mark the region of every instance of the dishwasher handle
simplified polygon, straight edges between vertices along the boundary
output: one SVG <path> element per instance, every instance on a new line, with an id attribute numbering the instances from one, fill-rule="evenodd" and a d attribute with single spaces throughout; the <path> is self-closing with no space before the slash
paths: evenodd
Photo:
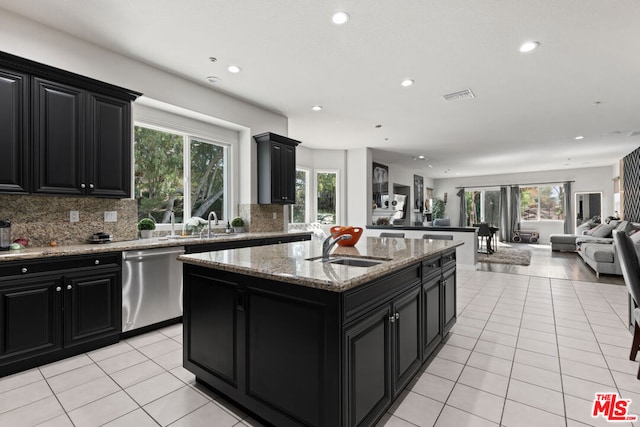
<path id="1" fill-rule="evenodd" d="M 157 257 L 161 256 L 174 255 L 182 255 L 186 252 L 182 249 L 181 250 L 167 251 L 159 252 L 139 253 L 123 252 L 123 261 L 140 261 L 145 258 Z"/>

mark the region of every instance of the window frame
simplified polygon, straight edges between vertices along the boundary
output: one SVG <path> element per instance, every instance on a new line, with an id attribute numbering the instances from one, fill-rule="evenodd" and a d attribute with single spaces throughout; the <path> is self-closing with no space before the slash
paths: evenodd
<path id="1" fill-rule="evenodd" d="M 335 224 L 342 224 L 342 213 L 340 183 L 340 169 L 321 169 L 314 169 L 313 180 L 313 192 L 314 210 L 313 214 L 314 222 L 318 222 L 318 202 L 317 204 L 318 196 L 318 191 L 317 184 L 318 186 L 317 174 L 325 174 L 332 173 L 336 175 L 336 196 L 336 205 Z"/>
<path id="2" fill-rule="evenodd" d="M 301 167 L 296 166 L 296 175 L 299 171 L 305 173 L 306 176 L 305 181 L 305 186 L 304 215 L 304 220 L 302 223 L 310 223 L 310 209 L 311 205 L 310 200 L 311 176 L 311 169 L 307 168 Z M 293 221 L 294 216 L 293 211 L 295 204 L 290 206 L 289 213 L 289 223 L 292 224 L 301 224 Z"/>
<path id="3" fill-rule="evenodd" d="M 542 210 L 541 205 L 540 188 L 546 188 L 561 187 L 562 189 L 563 183 L 551 183 L 549 184 L 534 184 L 528 185 L 524 184 L 519 186 L 520 196 L 522 193 L 522 188 L 537 188 L 538 193 L 537 200 L 537 210 L 536 219 L 525 219 L 523 215 L 522 205 L 519 206 L 519 214 L 522 222 L 564 222 L 565 218 L 559 219 L 546 219 L 539 217 Z M 563 215 L 566 217 L 566 206 L 564 206 L 564 200 L 561 198 L 559 198 L 563 208 Z"/>
<path id="4" fill-rule="evenodd" d="M 193 140 L 223 147 L 224 165 L 224 169 L 223 173 L 224 183 L 223 191 L 224 191 L 222 216 L 219 220 L 231 220 L 230 204 L 231 190 L 232 186 L 230 182 L 231 177 L 229 163 L 232 158 L 232 153 L 233 145 L 217 140 L 210 136 L 203 135 L 199 132 L 192 132 L 177 128 L 168 124 L 164 125 L 154 124 L 148 121 L 139 119 L 133 121 L 132 134 L 135 135 L 135 127 L 142 127 L 175 135 L 181 136 L 183 140 L 183 172 L 184 186 L 183 205 L 184 219 L 191 218 L 191 143 Z M 156 230 L 161 231 L 171 231 L 171 224 L 167 223 L 156 223 Z M 135 147 L 132 143 L 132 169 L 135 173 L 136 160 L 135 155 Z M 175 222 L 176 232 L 184 227 L 184 222 Z M 135 195 L 135 180 L 132 180 L 132 195 Z"/>

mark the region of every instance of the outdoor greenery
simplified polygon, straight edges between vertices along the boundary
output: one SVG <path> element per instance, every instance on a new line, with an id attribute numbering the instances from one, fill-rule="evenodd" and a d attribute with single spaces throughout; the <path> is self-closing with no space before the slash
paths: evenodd
<path id="1" fill-rule="evenodd" d="M 170 212 L 174 210 L 176 223 L 184 223 L 185 211 L 185 191 L 189 191 L 190 201 L 186 214 L 191 217 L 207 217 L 210 211 L 214 210 L 219 218 L 223 219 L 224 195 L 224 169 L 225 147 L 192 139 L 189 143 L 185 136 L 148 128 L 135 126 L 135 196 L 138 201 L 138 218 L 151 216 L 159 223 L 168 223 L 170 219 Z M 185 186 L 184 145 L 189 144 L 191 162 L 188 166 L 191 178 Z"/>
<path id="2" fill-rule="evenodd" d="M 520 198 L 521 220 L 564 220 L 564 188 L 561 184 L 555 186 L 542 186 L 522 187 L 520 190 Z"/>
<path id="3" fill-rule="evenodd" d="M 306 189 L 307 172 L 303 170 L 296 170 L 295 189 L 295 204 L 291 206 L 291 211 L 290 222 L 295 223 L 301 223 L 305 222 L 305 211 Z"/>
<path id="4" fill-rule="evenodd" d="M 336 173 L 330 172 L 328 173 L 319 173 L 316 175 L 317 183 L 317 193 L 318 221 L 324 224 L 336 224 Z"/>
<path id="5" fill-rule="evenodd" d="M 465 195 L 467 211 L 467 226 L 469 226 L 483 222 L 496 225 L 500 223 L 500 192 L 497 190 L 476 190 L 474 191 L 466 191 Z"/>
<path id="6" fill-rule="evenodd" d="M 184 196 L 183 191 L 183 179 L 184 175 L 183 166 L 183 137 L 181 136 L 142 127 L 135 127 L 135 147 L 134 151 L 135 165 L 135 197 L 138 201 L 138 219 L 146 218 L 150 215 L 159 223 L 168 223 L 170 212 L 174 211 L 177 223 L 182 221 Z"/>

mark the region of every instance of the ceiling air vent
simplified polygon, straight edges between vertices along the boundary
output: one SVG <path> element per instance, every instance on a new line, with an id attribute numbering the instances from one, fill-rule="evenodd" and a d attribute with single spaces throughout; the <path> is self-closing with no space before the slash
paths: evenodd
<path id="1" fill-rule="evenodd" d="M 633 131 L 629 133 L 630 138 L 631 137 L 636 136 L 640 136 L 640 131 Z"/>
<path id="2" fill-rule="evenodd" d="M 444 95 L 443 94 L 443 99 L 447 102 L 462 100 L 467 99 L 471 99 L 475 98 L 475 96 L 471 89 L 465 89 L 465 90 L 457 92 Z"/>

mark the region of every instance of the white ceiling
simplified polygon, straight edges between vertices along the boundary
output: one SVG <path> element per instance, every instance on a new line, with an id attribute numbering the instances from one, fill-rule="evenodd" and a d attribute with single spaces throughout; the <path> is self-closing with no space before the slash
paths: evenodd
<path id="1" fill-rule="evenodd" d="M 384 151 L 386 162 L 405 164 L 435 178 L 612 165 L 640 145 L 640 136 L 628 136 L 640 128 L 640 2 L 636 0 L 321 0 L 108 0 L 0 0 L 0 7 L 211 87 L 205 77 L 212 75 L 222 78 L 213 88 L 281 113 L 289 118 L 289 137 L 301 140 L 306 147 L 337 149 L 369 147 Z M 441 95 L 471 88 L 477 98 L 446 103 Z M 329 16 L 336 10 L 346 10 L 352 19 L 343 27 L 332 24 Z M 540 41 L 540 48 L 528 54 L 519 53 L 518 46 L 526 40 Z M 231 74 L 225 69 L 232 63 L 243 68 L 240 74 Z M 406 88 L 399 85 L 404 78 L 415 79 L 415 85 Z M 311 111 L 312 105 L 323 105 L 322 112 Z M 421 154 L 429 158 L 418 162 L 411 158 Z"/>

